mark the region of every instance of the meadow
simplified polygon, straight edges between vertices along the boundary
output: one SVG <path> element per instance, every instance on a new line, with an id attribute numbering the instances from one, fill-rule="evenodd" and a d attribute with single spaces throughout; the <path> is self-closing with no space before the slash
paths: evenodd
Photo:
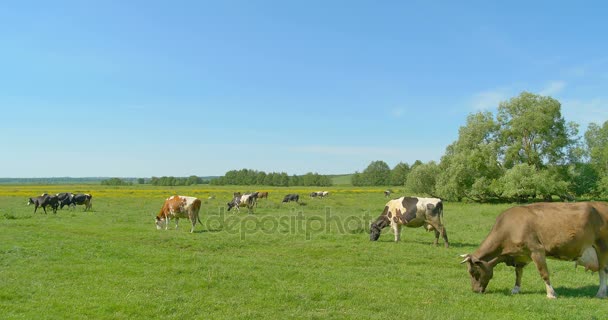
<path id="1" fill-rule="evenodd" d="M 514 204 L 474 204 L 445 202 L 444 217 L 451 248 L 432 247 L 433 235 L 421 229 L 403 229 L 401 243 L 395 243 L 388 227 L 377 242 L 369 242 L 368 224 L 380 214 L 387 200 L 379 188 L 329 187 L 330 197 L 312 200 L 307 194 L 320 188 L 260 188 L 256 191 L 269 191 L 269 199 L 261 199 L 253 215 L 224 210 L 234 191 L 248 191 L 251 187 L 219 187 L 203 186 L 179 187 L 72 185 L 0 185 L 0 318 L 5 319 L 304 319 L 451 319 L 477 318 L 498 319 L 605 319 L 608 315 L 608 300 L 594 298 L 598 285 L 598 275 L 575 267 L 573 262 L 548 260 L 552 282 L 558 296 L 556 300 L 546 299 L 544 285 L 533 264 L 524 269 L 522 292 L 518 295 L 510 295 L 514 282 L 514 269 L 501 264 L 497 268 L 485 295 L 471 292 L 469 277 L 458 254 L 473 252 L 489 231 L 498 213 Z M 182 220 L 178 229 L 156 230 L 153 220 L 165 198 L 174 194 L 197 196 L 203 200 L 200 225 L 190 235 L 188 221 Z M 88 192 L 93 194 L 93 211 L 83 212 L 83 206 L 46 214 L 26 206 L 27 198 L 43 193 Z M 286 193 L 300 193 L 301 204 L 280 202 Z M 394 198 L 404 191 L 396 190 Z"/>

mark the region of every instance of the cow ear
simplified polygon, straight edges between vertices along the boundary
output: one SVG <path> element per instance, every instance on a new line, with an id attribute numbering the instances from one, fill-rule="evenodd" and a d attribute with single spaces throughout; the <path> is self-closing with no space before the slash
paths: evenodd
<path id="1" fill-rule="evenodd" d="M 427 210 L 428 210 L 432 211 L 435 207 L 435 205 L 431 203 L 428 203 L 427 206 Z"/>

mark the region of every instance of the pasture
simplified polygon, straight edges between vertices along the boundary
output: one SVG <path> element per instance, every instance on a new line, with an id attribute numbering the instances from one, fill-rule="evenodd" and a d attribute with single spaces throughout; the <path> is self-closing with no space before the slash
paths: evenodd
<path id="1" fill-rule="evenodd" d="M 233 191 L 251 191 L 253 187 L 217 187 L 203 186 L 179 187 L 71 185 L 27 186 L 3 185 L 0 189 L 0 314 L 2 319 L 267 319 L 452 319 L 475 318 L 500 319 L 605 319 L 608 315 L 608 300 L 594 298 L 598 285 L 598 276 L 581 268 L 574 269 L 574 263 L 550 260 L 551 280 L 558 296 L 557 300 L 546 299 L 544 285 L 532 263 L 524 269 L 521 294 L 510 295 L 515 279 L 513 268 L 499 265 L 485 295 L 471 292 L 469 278 L 458 254 L 473 252 L 487 234 L 499 212 L 513 205 L 470 204 L 446 202 L 444 216 L 451 248 L 432 247 L 433 234 L 419 229 L 403 228 L 401 243 L 395 243 L 388 227 L 377 242 L 369 242 L 368 224 L 380 214 L 386 202 L 381 188 L 332 187 L 328 188 L 281 188 L 259 187 L 256 191 L 269 191 L 269 199 L 260 199 L 254 215 L 224 210 Z M 153 220 L 166 198 L 175 194 L 199 197 L 203 203 L 200 214 L 203 226 L 198 224 L 191 235 L 188 221 L 180 220 L 180 229 L 156 230 Z M 33 208 L 26 206 L 27 198 L 44 193 L 67 192 L 93 193 L 92 212 L 64 209 L 55 214 L 33 213 Z M 287 193 L 299 193 L 301 204 L 280 202 Z M 331 191 L 326 199 L 310 199 L 308 193 L 322 189 Z M 401 189 L 392 198 L 402 196 Z"/>

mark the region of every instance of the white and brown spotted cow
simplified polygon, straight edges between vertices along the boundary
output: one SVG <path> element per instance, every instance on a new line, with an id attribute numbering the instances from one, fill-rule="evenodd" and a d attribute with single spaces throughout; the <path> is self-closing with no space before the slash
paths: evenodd
<path id="1" fill-rule="evenodd" d="M 179 218 L 188 218 L 191 222 L 192 226 L 190 231 L 192 234 L 197 220 L 202 226 L 202 223 L 199 218 L 199 211 L 201 206 L 201 202 L 198 198 L 186 196 L 181 196 L 175 195 L 165 200 L 165 202 L 160 211 L 156 217 L 156 227 L 160 230 L 163 226 L 167 231 L 169 220 L 174 217 L 176 221 L 176 230 L 178 226 Z"/>
<path id="2" fill-rule="evenodd" d="M 390 225 L 394 232 L 395 242 L 400 241 L 400 234 L 402 226 L 413 228 L 424 226 L 427 231 L 435 231 L 435 237 L 434 245 L 438 244 L 439 235 L 443 236 L 445 248 L 449 247 L 447 235 L 447 231 L 442 222 L 443 212 L 443 204 L 441 199 L 433 198 L 402 197 L 397 199 L 391 200 L 386 204 L 383 212 L 378 218 L 370 227 L 370 240 L 375 241 L 379 238 L 382 229 Z"/>

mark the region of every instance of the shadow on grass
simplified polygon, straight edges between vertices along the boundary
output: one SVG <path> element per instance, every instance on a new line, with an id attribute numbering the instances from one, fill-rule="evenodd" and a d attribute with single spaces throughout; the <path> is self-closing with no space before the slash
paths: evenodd
<path id="1" fill-rule="evenodd" d="M 557 297 L 586 298 L 594 298 L 598 290 L 598 286 L 588 285 L 590 286 L 576 287 L 560 287 L 556 288 L 554 287 Z M 525 288 L 516 295 L 528 295 L 535 296 L 533 295 L 546 296 L 546 291 L 542 288 L 537 289 L 535 288 L 526 290 Z M 507 296 L 513 296 L 510 289 L 505 289 L 501 290 L 493 291 L 488 291 L 483 294 L 499 294 Z"/>
<path id="2" fill-rule="evenodd" d="M 213 229 L 197 230 L 196 229 L 192 232 L 195 233 L 201 233 L 199 234 L 206 233 L 216 233 L 224 231 L 221 229 Z"/>

